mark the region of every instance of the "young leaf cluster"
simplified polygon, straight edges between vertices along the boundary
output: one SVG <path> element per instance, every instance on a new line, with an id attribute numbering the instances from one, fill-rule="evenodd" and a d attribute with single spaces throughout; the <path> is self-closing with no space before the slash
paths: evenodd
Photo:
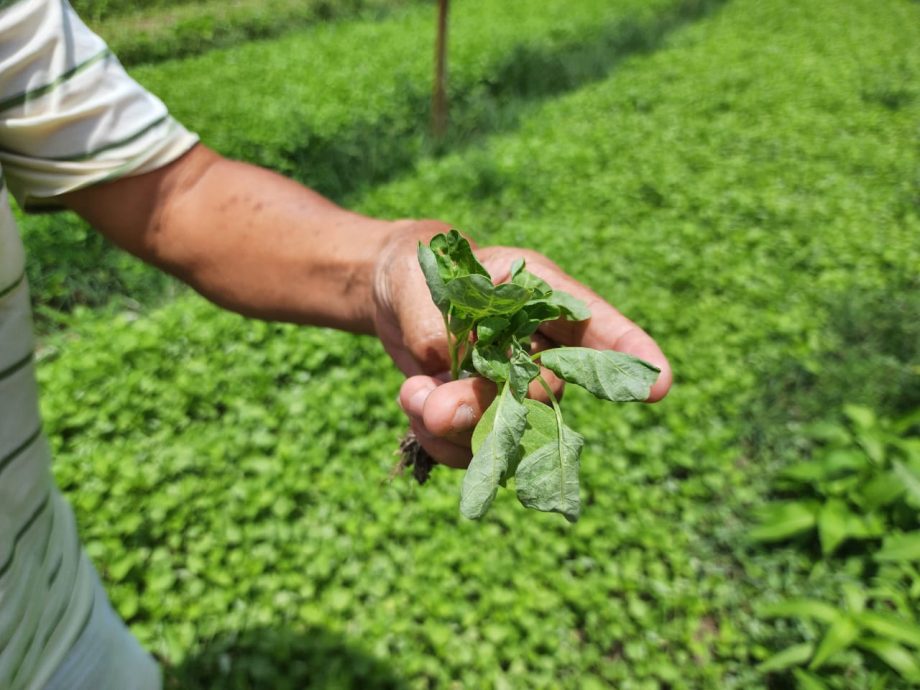
<path id="1" fill-rule="evenodd" d="M 418 258 L 434 302 L 443 315 L 448 340 L 452 379 L 464 372 L 482 376 L 499 384 L 499 393 L 473 432 L 473 458 L 462 483 L 460 510 L 467 518 L 478 519 L 484 515 L 501 487 L 514 477 L 517 496 L 523 505 L 544 512 L 560 512 L 570 521 L 577 521 L 580 511 L 578 471 L 583 438 L 565 424 L 557 399 L 540 372 L 540 363 L 567 382 L 579 385 L 601 399 L 620 402 L 646 399 L 659 371 L 655 366 L 623 353 L 568 346 L 531 354 L 531 340 L 541 323 L 562 318 L 581 322 L 591 317 L 585 304 L 570 294 L 557 290 L 527 269 L 523 258 L 512 263 L 509 281 L 497 285 L 473 253 L 471 247 L 457 230 L 435 236 L 428 246 L 419 243 Z M 525 397 L 532 381 L 537 380 L 550 398 L 551 408 Z"/>

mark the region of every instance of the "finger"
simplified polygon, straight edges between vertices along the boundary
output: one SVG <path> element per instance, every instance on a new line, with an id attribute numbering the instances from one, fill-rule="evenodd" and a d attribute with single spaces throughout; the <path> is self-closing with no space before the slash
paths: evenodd
<path id="1" fill-rule="evenodd" d="M 435 436 L 428 431 L 421 422 L 412 420 L 409 425 L 421 446 L 436 460 L 440 463 L 455 468 L 464 468 L 469 465 L 472 455 L 469 445 L 459 445 L 440 437 Z"/>
<path id="2" fill-rule="evenodd" d="M 434 389 L 425 400 L 421 416 L 421 420 L 426 430 L 434 436 L 469 446 L 473 429 L 496 395 L 496 384 L 480 377 L 475 377 L 446 383 Z"/>

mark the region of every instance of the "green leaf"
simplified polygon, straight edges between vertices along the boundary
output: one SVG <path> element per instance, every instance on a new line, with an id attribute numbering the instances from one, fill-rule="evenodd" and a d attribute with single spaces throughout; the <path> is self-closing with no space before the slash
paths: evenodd
<path id="1" fill-rule="evenodd" d="M 520 442 L 525 430 L 527 411 L 526 407 L 517 401 L 511 393 L 507 383 L 490 407 L 496 407 L 491 416 L 491 429 L 475 453 L 462 483 L 460 507 L 461 514 L 470 519 L 479 519 L 485 514 L 495 497 L 499 485 L 505 476 L 510 462 L 515 462 L 519 453 Z M 481 425 L 487 415 L 480 420 Z"/>
<path id="2" fill-rule="evenodd" d="M 887 639 L 873 638 L 863 638 L 857 641 L 857 646 L 873 654 L 893 669 L 905 679 L 913 683 L 920 683 L 920 667 L 917 656 L 895 642 Z"/>
<path id="3" fill-rule="evenodd" d="M 893 472 L 883 472 L 876 475 L 864 485 L 859 495 L 863 507 L 867 510 L 876 510 L 890 505 L 898 500 L 904 493 L 905 487 L 900 478 Z"/>
<path id="4" fill-rule="evenodd" d="M 860 450 L 850 449 L 834 449 L 811 459 L 791 466 L 782 471 L 780 476 L 784 479 L 800 483 L 817 484 L 862 471 L 870 466 L 868 458 Z"/>
<path id="5" fill-rule="evenodd" d="M 448 327 L 451 333 L 459 337 L 466 337 L 472 328 L 475 320 L 471 315 L 460 312 L 451 306 L 449 314 Z"/>
<path id="6" fill-rule="evenodd" d="M 432 299 L 435 304 L 443 314 L 447 314 L 450 304 L 450 300 L 447 294 L 445 282 L 440 272 L 437 259 L 433 251 L 426 245 L 419 243 L 417 253 L 419 263 L 426 280 Z"/>
<path id="7" fill-rule="evenodd" d="M 824 637 L 819 644 L 809 665 L 809 670 L 819 670 L 830 658 L 851 646 L 859 636 L 860 628 L 851 616 L 841 616 L 829 627 Z"/>
<path id="8" fill-rule="evenodd" d="M 552 287 L 542 279 L 526 270 L 522 268 L 517 272 L 512 274 L 511 282 L 531 291 L 536 298 L 541 299 L 554 293 Z"/>
<path id="9" fill-rule="evenodd" d="M 802 665 L 810 659 L 814 650 L 814 643 L 806 642 L 800 644 L 794 645 L 774 655 L 763 662 L 758 666 L 758 670 L 763 673 L 781 671 L 794 666 Z"/>
<path id="10" fill-rule="evenodd" d="M 511 365 L 504 347 L 488 342 L 484 343 L 477 341 L 472 348 L 472 364 L 476 371 L 484 377 L 496 382 L 503 382 L 509 380 Z"/>
<path id="11" fill-rule="evenodd" d="M 525 432 L 520 441 L 522 456 L 530 455 L 544 445 L 554 440 L 556 436 L 556 418 L 551 406 L 532 399 L 525 399 L 524 404 L 527 409 Z M 491 404 L 484 413 L 478 425 L 474 430 L 471 443 L 473 454 L 477 453 L 492 427 L 496 406 Z"/>
<path id="12" fill-rule="evenodd" d="M 874 633 L 883 637 L 905 643 L 920 649 L 920 626 L 916 623 L 890 614 L 873 611 L 864 611 L 856 619 L 862 627 Z"/>
<path id="13" fill-rule="evenodd" d="M 517 275 L 525 268 L 526 264 L 525 260 L 523 258 L 519 258 L 512 262 L 510 271 L 510 275 L 512 282 Z"/>
<path id="14" fill-rule="evenodd" d="M 809 620 L 816 620 L 828 624 L 832 624 L 842 617 L 842 613 L 837 609 L 823 601 L 811 599 L 790 599 L 758 607 L 758 615 L 765 618 L 799 618 Z"/>
<path id="15" fill-rule="evenodd" d="M 827 686 L 815 675 L 801 669 L 794 669 L 793 673 L 796 680 L 797 687 L 801 690 L 827 690 Z"/>
<path id="16" fill-rule="evenodd" d="M 570 294 L 560 290 L 554 290 L 547 300 L 550 304 L 559 308 L 563 316 L 572 321 L 583 321 L 588 319 L 592 316 L 590 310 L 584 302 Z"/>
<path id="17" fill-rule="evenodd" d="M 642 401 L 648 398 L 651 387 L 657 379 L 660 371 L 657 367 L 638 358 L 620 352 L 608 350 L 597 350 L 579 347 L 565 347 L 547 350 L 541 354 L 541 363 L 564 380 L 582 386 L 598 398 L 613 401 Z"/>
<path id="18" fill-rule="evenodd" d="M 893 465 L 894 473 L 902 482 L 908 498 L 908 502 L 915 508 L 920 508 L 920 476 L 905 464 L 899 461 L 895 461 Z"/>
<path id="19" fill-rule="evenodd" d="M 753 541 L 774 541 L 783 540 L 809 531 L 816 526 L 816 507 L 814 503 L 793 501 L 777 501 L 763 506 L 758 510 L 759 518 L 758 525 L 749 531 L 749 536 Z"/>
<path id="20" fill-rule="evenodd" d="M 477 325 L 476 333 L 477 337 L 477 342 L 483 344 L 488 344 L 498 339 L 505 334 L 511 323 L 508 318 L 497 316 L 493 316 L 482 319 Z"/>
<path id="21" fill-rule="evenodd" d="M 551 434 L 551 440 L 523 457 L 516 470 L 516 489 L 519 501 L 527 507 L 546 512 L 560 512 L 571 522 L 577 521 L 580 513 L 579 480 L 579 458 L 584 438 L 562 423 L 561 414 L 556 407 L 554 411 L 554 427 L 540 429 L 545 434 Z"/>
<path id="22" fill-rule="evenodd" d="M 511 329 L 515 337 L 526 338 L 533 334 L 543 322 L 557 319 L 561 314 L 559 308 L 551 305 L 544 301 L 530 301 L 512 317 Z"/>
<path id="23" fill-rule="evenodd" d="M 540 368 L 519 345 L 514 345 L 510 365 L 509 381 L 512 392 L 517 400 L 522 401 L 526 398 L 527 393 L 530 382 L 536 378 L 540 372 Z"/>
<path id="24" fill-rule="evenodd" d="M 884 539 L 881 549 L 873 555 L 876 561 L 909 561 L 920 560 L 920 530 L 906 533 L 890 535 Z"/>
<path id="25" fill-rule="evenodd" d="M 477 260 L 468 241 L 467 241 L 456 229 L 452 229 L 446 234 L 438 234 L 430 241 L 430 247 L 436 258 L 440 274 L 445 282 L 466 275 L 476 274 L 489 277 L 489 273 Z"/>
<path id="26" fill-rule="evenodd" d="M 848 529 L 852 516 L 845 502 L 839 499 L 834 498 L 827 501 L 818 514 L 817 524 L 822 551 L 825 556 L 832 554 L 841 543 L 849 536 Z"/>
<path id="27" fill-rule="evenodd" d="M 802 643 L 788 647 L 782 651 L 775 654 L 758 666 L 756 669 L 762 673 L 770 673 L 776 671 L 783 671 L 793 666 L 800 666 L 810 659 L 816 647 L 810 642 L 804 642 Z"/>
<path id="28" fill-rule="evenodd" d="M 452 304 L 475 317 L 483 317 L 507 314 L 511 314 L 521 308 L 529 300 L 531 293 L 523 287 L 509 283 L 494 286 L 488 277 L 476 274 L 458 277 L 446 283 L 446 292 Z"/>
<path id="29" fill-rule="evenodd" d="M 856 428 L 863 430 L 870 429 L 876 426 L 877 422 L 875 414 L 873 410 L 867 407 L 853 404 L 848 404 L 843 407 L 843 411 L 845 415 Z"/>

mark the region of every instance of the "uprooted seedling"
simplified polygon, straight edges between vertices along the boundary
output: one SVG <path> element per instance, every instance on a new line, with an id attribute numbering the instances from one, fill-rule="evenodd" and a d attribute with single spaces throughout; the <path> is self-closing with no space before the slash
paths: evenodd
<path id="1" fill-rule="evenodd" d="M 468 518 L 477 519 L 485 515 L 499 488 L 513 478 L 518 499 L 524 506 L 546 512 L 560 512 L 572 523 L 579 517 L 579 460 L 584 438 L 565 425 L 557 398 L 540 372 L 540 364 L 565 381 L 579 385 L 601 399 L 620 402 L 646 400 L 660 369 L 635 357 L 615 351 L 603 351 L 580 347 L 562 347 L 531 353 L 531 339 L 542 323 L 562 318 L 581 322 L 592 316 L 585 304 L 570 294 L 559 291 L 526 269 L 523 258 L 512 263 L 509 281 L 495 286 L 488 271 L 479 263 L 467 241 L 455 230 L 435 236 L 428 246 L 419 243 L 418 258 L 433 300 L 442 313 L 447 334 L 452 379 L 458 379 L 463 371 L 497 382 L 500 391 L 475 428 L 472 441 L 473 457 L 462 484 L 460 510 Z M 551 407 L 526 397 L 530 382 L 538 380 L 550 400 Z"/>

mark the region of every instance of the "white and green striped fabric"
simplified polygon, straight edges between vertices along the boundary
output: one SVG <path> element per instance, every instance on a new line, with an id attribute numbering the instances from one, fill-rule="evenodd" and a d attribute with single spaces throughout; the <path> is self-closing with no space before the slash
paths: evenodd
<path id="1" fill-rule="evenodd" d="M 97 690 L 153 690 L 160 687 L 159 670 L 112 611 L 91 564 L 81 550 L 72 511 L 52 482 L 49 447 L 42 433 L 35 382 L 29 293 L 25 273 L 25 256 L 8 203 L 9 190 L 25 209 L 54 207 L 56 196 L 93 184 L 158 168 L 186 152 L 197 140 L 170 117 L 164 105 L 129 78 L 101 40 L 85 27 L 66 2 L 59 0 L 0 0 L 0 221 L 0 690 L 38 689 Z"/>

